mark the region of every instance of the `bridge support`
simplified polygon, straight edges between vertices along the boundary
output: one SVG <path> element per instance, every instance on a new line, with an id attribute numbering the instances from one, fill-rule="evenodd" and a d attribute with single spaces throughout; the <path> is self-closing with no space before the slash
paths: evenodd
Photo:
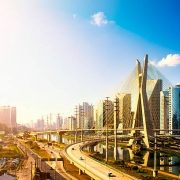
<path id="1" fill-rule="evenodd" d="M 62 134 L 59 134 L 58 137 L 58 142 L 61 143 L 62 143 Z"/>
<path id="2" fill-rule="evenodd" d="M 37 135 L 33 136 L 35 137 L 35 141 L 37 141 L 38 137 L 37 139 Z"/>
<path id="3" fill-rule="evenodd" d="M 137 59 L 137 75 L 138 89 L 137 93 L 138 97 L 137 97 L 135 113 L 134 114 L 132 128 L 131 135 L 135 137 L 141 137 L 143 140 L 146 147 L 147 148 L 149 148 L 150 147 L 149 140 L 148 136 L 153 136 L 153 131 L 152 133 L 153 127 L 153 123 L 151 118 L 150 113 L 147 95 L 146 90 L 147 77 L 148 61 L 148 55 L 145 56 L 145 57 L 143 70 L 141 67 L 141 65 L 139 61 Z M 137 128 L 141 126 L 143 126 L 143 130 L 141 131 L 136 131 L 135 129 Z M 129 145 L 132 145 L 134 139 L 132 139 L 129 141 Z"/>
<path id="4" fill-rule="evenodd" d="M 92 154 L 94 151 L 94 146 L 90 146 L 89 149 Z"/>
<path id="5" fill-rule="evenodd" d="M 75 136 L 75 143 L 77 143 L 77 131 L 76 129 Z"/>
<path id="6" fill-rule="evenodd" d="M 49 133 L 48 136 L 48 140 L 50 143 L 51 139 L 51 133 Z"/>
<path id="7" fill-rule="evenodd" d="M 83 130 L 81 130 L 81 143 L 83 140 Z"/>
<path id="8" fill-rule="evenodd" d="M 81 169 L 79 169 L 79 175 L 82 175 L 83 173 Z"/>
<path id="9" fill-rule="evenodd" d="M 154 140 L 154 166 L 153 173 L 153 177 L 156 177 L 158 175 L 157 164 L 157 136 L 156 138 L 157 133 L 156 135 L 157 132 L 155 130 L 154 135 L 155 139 Z"/>

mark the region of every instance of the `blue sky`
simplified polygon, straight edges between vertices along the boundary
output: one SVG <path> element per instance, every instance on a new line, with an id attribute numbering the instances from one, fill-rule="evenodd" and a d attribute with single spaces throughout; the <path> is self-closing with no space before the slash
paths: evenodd
<path id="1" fill-rule="evenodd" d="M 180 18 L 180 12 L 177 11 L 180 7 L 180 2 L 173 0 L 156 1 L 140 0 L 114 0 L 110 1 L 76 0 L 63 0 L 59 1 L 51 0 L 28 1 L 18 0 L 2 0 L 0 3 L 0 22 L 1 26 L 0 31 L 0 80 L 1 84 L 0 93 L 0 105 L 11 105 L 17 107 L 17 120 L 20 122 L 27 122 L 45 116 L 50 113 L 54 114 L 59 113 L 63 115 L 71 115 L 75 105 L 83 101 L 87 101 L 93 104 L 100 99 L 110 95 L 118 91 L 123 81 L 134 68 L 136 58 L 142 59 L 147 52 L 150 59 L 165 76 L 174 84 L 179 83 L 180 71 L 180 26 L 179 22 Z"/>

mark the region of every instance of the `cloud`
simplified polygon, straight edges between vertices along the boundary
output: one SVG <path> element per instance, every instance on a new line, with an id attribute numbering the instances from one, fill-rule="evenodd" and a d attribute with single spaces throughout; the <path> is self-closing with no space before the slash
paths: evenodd
<path id="1" fill-rule="evenodd" d="M 163 59 L 158 62 L 154 61 L 151 61 L 151 65 L 152 64 L 158 67 L 167 67 L 165 66 L 169 67 L 173 67 L 179 65 L 180 65 L 180 54 L 168 54 L 165 58 L 161 58 Z"/>
<path id="2" fill-rule="evenodd" d="M 99 27 L 106 25 L 110 23 L 112 23 L 112 21 L 107 20 L 106 16 L 105 16 L 104 12 L 98 12 L 94 14 L 91 16 L 91 24 L 92 24 Z"/>

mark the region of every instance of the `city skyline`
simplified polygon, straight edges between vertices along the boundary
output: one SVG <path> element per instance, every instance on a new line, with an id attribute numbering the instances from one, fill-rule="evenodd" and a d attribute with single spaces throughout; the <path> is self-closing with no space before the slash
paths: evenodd
<path id="1" fill-rule="evenodd" d="M 0 9 L 2 13 L 0 17 L 0 21 L 3 26 L 0 30 L 0 36 L 2 40 L 0 43 L 0 63 L 1 67 L 0 76 L 1 83 L 0 96 L 0 105 L 8 105 L 17 107 L 17 122 L 30 122 L 50 113 L 64 113 L 64 115 L 69 115 L 73 113 L 75 105 L 84 101 L 89 102 L 94 104 L 98 100 L 117 92 L 120 88 L 124 78 L 133 70 L 136 58 L 143 59 L 144 55 L 148 53 L 153 64 L 174 84 L 180 83 L 179 79 L 180 75 L 179 67 L 180 61 L 180 47 L 178 47 L 180 27 L 176 21 L 180 15 L 178 11 L 179 1 L 167 1 L 163 4 L 153 1 L 140 2 L 137 6 L 135 2 L 125 1 L 112 1 L 115 3 L 103 3 L 97 2 L 93 4 L 89 1 L 85 2 L 78 0 L 71 4 L 70 1 L 25 1 L 0 1 Z M 148 12 L 154 8 L 152 17 L 146 13 L 146 18 L 141 16 L 145 13 L 147 4 L 150 8 Z M 168 25 L 164 21 L 168 17 Z M 169 6 L 173 9 L 167 12 Z M 128 14 L 129 10 L 134 10 Z M 145 28 L 142 33 L 141 28 Z M 155 29 L 151 30 L 152 27 L 156 27 Z"/>

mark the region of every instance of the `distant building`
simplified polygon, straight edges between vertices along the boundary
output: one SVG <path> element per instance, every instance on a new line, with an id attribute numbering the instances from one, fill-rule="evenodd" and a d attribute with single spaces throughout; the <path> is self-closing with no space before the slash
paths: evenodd
<path id="1" fill-rule="evenodd" d="M 56 118 L 56 129 L 62 129 L 63 123 L 63 118 L 58 114 Z"/>
<path id="2" fill-rule="evenodd" d="M 84 116 L 84 127 L 82 128 L 86 129 L 90 129 L 93 128 L 94 116 L 94 110 L 93 105 L 88 104 L 87 102 L 83 102 L 83 106 Z"/>
<path id="3" fill-rule="evenodd" d="M 35 124 L 35 129 L 39 131 L 43 131 L 45 129 L 45 125 L 43 117 L 42 119 L 38 119 L 36 123 Z"/>
<path id="4" fill-rule="evenodd" d="M 146 88 L 148 100 L 149 107 L 151 118 L 152 121 L 155 129 L 160 129 L 160 91 L 162 91 L 162 80 L 158 79 L 159 80 L 147 80 L 147 88 Z"/>
<path id="5" fill-rule="evenodd" d="M 169 90 L 169 129 L 172 130 L 176 129 L 180 129 L 180 85 L 176 85 L 175 87 L 170 87 Z M 173 134 L 180 134 L 180 131 L 179 133 L 175 132 L 173 132 Z M 172 133 L 171 131 L 170 134 L 172 134 Z"/>
<path id="6" fill-rule="evenodd" d="M 68 129 L 69 125 L 68 122 L 68 118 L 67 117 L 63 119 L 63 124 L 62 128 L 64 129 Z"/>
<path id="7" fill-rule="evenodd" d="M 93 124 L 94 120 L 94 113 L 93 106 L 86 102 L 85 103 L 84 101 L 82 105 L 78 105 L 77 108 L 76 117 L 77 115 L 77 128 L 80 129 L 90 129 L 92 128 L 94 123 Z"/>
<path id="8" fill-rule="evenodd" d="M 99 104 L 98 102 L 95 109 L 96 127 L 98 129 L 105 128 L 107 123 L 109 128 L 114 128 L 114 105 L 112 101 L 110 100 L 106 101 L 108 100 L 101 101 L 103 100 L 99 101 Z"/>
<path id="9" fill-rule="evenodd" d="M 17 128 L 16 119 L 16 107 L 5 106 L 1 106 L 0 109 L 0 122 L 1 124 L 5 124 L 7 127 L 12 129 Z"/>
<path id="10" fill-rule="evenodd" d="M 169 100 L 168 91 L 161 91 L 160 94 L 160 129 L 162 130 L 170 128 L 168 127 L 169 117 L 169 109 L 168 105 L 169 106 L 168 104 Z M 166 134 L 166 132 L 162 131 L 161 130 L 161 134 Z"/>
<path id="11" fill-rule="evenodd" d="M 76 111 L 77 115 L 76 113 L 77 119 L 77 127 L 78 129 L 82 129 L 84 121 L 83 123 L 83 109 L 82 105 L 78 105 L 77 108 L 77 113 Z"/>
<path id="12" fill-rule="evenodd" d="M 118 109 L 116 107 L 116 111 L 117 110 L 119 110 L 119 127 L 123 128 L 124 129 L 131 128 L 132 126 L 132 121 L 131 106 L 131 94 L 123 93 L 119 93 L 117 94 L 118 102 Z"/>
<path id="13" fill-rule="evenodd" d="M 76 118 L 72 116 L 70 117 L 68 117 L 68 129 L 71 130 L 76 130 L 77 126 Z"/>

